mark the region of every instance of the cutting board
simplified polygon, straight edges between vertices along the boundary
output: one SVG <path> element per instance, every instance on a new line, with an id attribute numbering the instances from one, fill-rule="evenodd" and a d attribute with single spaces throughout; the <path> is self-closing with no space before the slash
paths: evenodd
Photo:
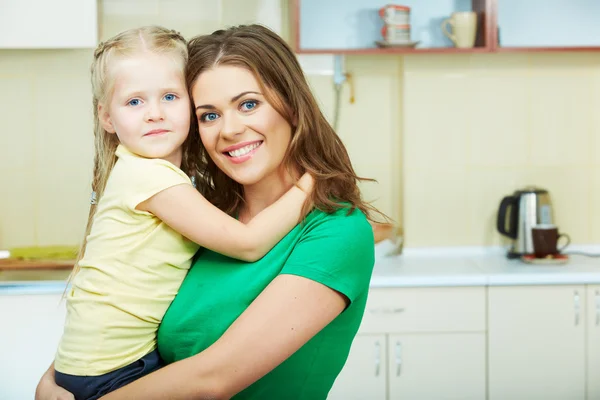
<path id="1" fill-rule="evenodd" d="M 63 260 L 59 261 L 55 260 L 33 260 L 29 261 L 17 259 L 0 259 L 0 270 L 27 270 L 50 269 L 72 269 L 74 265 L 75 260 Z"/>

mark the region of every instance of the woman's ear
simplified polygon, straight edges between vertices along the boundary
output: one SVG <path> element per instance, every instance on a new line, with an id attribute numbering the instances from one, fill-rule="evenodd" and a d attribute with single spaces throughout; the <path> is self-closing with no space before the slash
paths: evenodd
<path id="1" fill-rule="evenodd" d="M 98 106 L 98 116 L 101 126 L 102 124 L 103 129 L 109 133 L 116 133 L 116 131 L 113 126 L 112 121 L 106 107 L 101 103 L 99 103 Z"/>

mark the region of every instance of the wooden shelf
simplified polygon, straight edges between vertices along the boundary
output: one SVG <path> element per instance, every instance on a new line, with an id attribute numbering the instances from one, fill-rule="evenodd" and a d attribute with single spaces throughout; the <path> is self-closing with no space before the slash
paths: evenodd
<path id="1" fill-rule="evenodd" d="M 499 18 L 498 9 L 499 0 L 471 0 L 471 9 L 479 15 L 477 35 L 474 48 L 462 49 L 451 47 L 405 48 L 328 48 L 324 49 L 306 48 L 301 48 L 300 31 L 300 4 L 303 0 L 293 0 L 290 5 L 292 36 L 292 42 L 297 54 L 321 54 L 344 55 L 386 55 L 419 54 L 454 54 L 487 53 L 535 52 L 539 53 L 546 52 L 600 52 L 600 46 L 574 46 L 548 47 L 544 46 L 536 47 L 503 47 L 498 44 L 498 22 Z"/>
<path id="2" fill-rule="evenodd" d="M 441 47 L 437 48 L 374 48 L 352 49 L 303 49 L 295 51 L 298 54 L 326 54 L 349 55 L 374 55 L 405 54 L 444 54 L 477 53 L 489 53 L 491 49 L 484 47 L 477 47 L 465 49 L 445 47 Z"/>
<path id="3" fill-rule="evenodd" d="M 512 52 L 596 52 L 600 51 L 600 46 L 578 47 L 503 47 L 499 46 L 494 49 L 495 52 L 501 52 L 505 53 Z"/>

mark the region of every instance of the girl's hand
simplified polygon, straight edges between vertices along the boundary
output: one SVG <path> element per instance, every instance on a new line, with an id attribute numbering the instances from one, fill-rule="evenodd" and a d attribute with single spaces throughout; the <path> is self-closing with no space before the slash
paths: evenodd
<path id="1" fill-rule="evenodd" d="M 35 400 L 75 400 L 74 395 L 69 392 L 56 384 L 53 377 L 47 373 L 42 377 L 36 389 L 35 396 Z"/>
<path id="2" fill-rule="evenodd" d="M 312 175 L 307 172 L 303 174 L 303 175 L 298 181 L 298 185 L 305 193 L 309 194 L 312 192 L 314 185 L 314 179 Z"/>

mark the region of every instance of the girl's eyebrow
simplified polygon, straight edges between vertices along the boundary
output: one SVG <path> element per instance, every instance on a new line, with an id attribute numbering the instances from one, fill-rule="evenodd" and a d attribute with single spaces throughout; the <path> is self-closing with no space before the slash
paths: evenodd
<path id="1" fill-rule="evenodd" d="M 236 102 L 238 100 L 242 97 L 248 94 L 252 94 L 263 95 L 259 92 L 253 91 L 245 91 L 231 98 L 230 103 Z M 207 109 L 211 110 L 216 108 L 215 106 L 208 104 L 204 104 L 206 105 L 201 105 L 196 107 L 195 109 L 197 110 L 202 109 Z"/>

